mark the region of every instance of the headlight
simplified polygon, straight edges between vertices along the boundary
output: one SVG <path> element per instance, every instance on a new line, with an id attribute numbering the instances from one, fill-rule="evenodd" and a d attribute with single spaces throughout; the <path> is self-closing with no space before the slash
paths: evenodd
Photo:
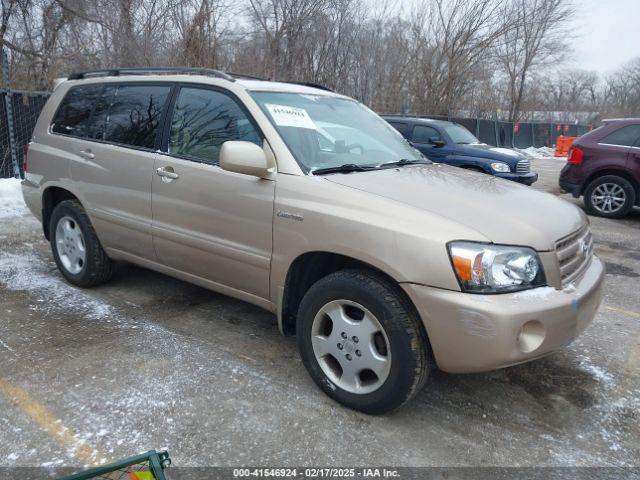
<path id="1" fill-rule="evenodd" d="M 494 171 L 499 172 L 506 173 L 511 171 L 511 170 L 508 164 L 501 162 L 493 162 L 492 164 L 491 162 L 491 167 Z"/>
<path id="2" fill-rule="evenodd" d="M 448 243 L 449 251 L 453 267 L 463 291 L 479 293 L 503 293 L 517 291 L 542 286 L 546 284 L 544 273 L 537 253 L 532 249 L 524 247 L 515 247 L 459 241 Z"/>

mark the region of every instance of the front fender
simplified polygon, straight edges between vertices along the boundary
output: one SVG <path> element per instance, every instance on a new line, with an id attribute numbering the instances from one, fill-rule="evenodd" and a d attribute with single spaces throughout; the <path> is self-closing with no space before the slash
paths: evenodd
<path id="1" fill-rule="evenodd" d="M 454 166 L 465 168 L 471 167 L 480 169 L 487 173 L 492 174 L 493 172 L 490 166 L 491 163 L 497 161 L 488 159 L 476 157 L 465 155 L 452 155 L 450 159 L 448 159 L 447 163 Z"/>
<path id="2" fill-rule="evenodd" d="M 273 252 L 271 274 L 271 294 L 273 303 L 277 303 L 277 292 L 285 285 L 287 273 L 292 263 L 302 254 L 316 251 L 334 253 L 371 265 L 398 282 L 410 282 L 459 291 L 459 285 L 452 269 L 446 247 L 447 242 L 454 238 L 462 238 L 485 242 L 489 240 L 477 231 L 442 216 L 369 193 L 330 182 L 321 177 L 278 175 L 273 228 Z"/>

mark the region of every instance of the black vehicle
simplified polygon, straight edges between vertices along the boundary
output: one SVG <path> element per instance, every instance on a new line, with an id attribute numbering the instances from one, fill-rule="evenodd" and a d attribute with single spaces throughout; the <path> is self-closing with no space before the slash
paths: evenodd
<path id="1" fill-rule="evenodd" d="M 529 158 L 511 149 L 495 147 L 482 143 L 470 132 L 462 126 L 453 122 L 412 117 L 390 116 L 382 116 L 385 120 L 403 135 L 417 149 L 432 161 L 477 171 L 529 185 L 533 184 L 538 178 L 538 173 L 531 172 Z"/>

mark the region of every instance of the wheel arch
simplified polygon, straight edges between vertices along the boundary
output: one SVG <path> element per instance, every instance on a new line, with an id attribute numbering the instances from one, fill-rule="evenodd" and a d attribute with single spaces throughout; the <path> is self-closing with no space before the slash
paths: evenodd
<path id="1" fill-rule="evenodd" d="M 488 173 L 488 171 L 480 165 L 479 164 L 475 164 L 465 163 L 467 164 L 463 164 L 459 165 L 459 167 L 465 169 L 484 173 Z"/>
<path id="2" fill-rule="evenodd" d="M 605 169 L 598 170 L 590 174 L 585 181 L 582 186 L 580 194 L 583 196 L 590 184 L 598 178 L 609 175 L 618 176 L 630 182 L 634 189 L 636 193 L 636 204 L 640 199 L 640 184 L 634 177 L 631 173 L 623 169 L 617 168 L 603 168 Z"/>
<path id="3" fill-rule="evenodd" d="M 43 191 L 42 200 L 42 224 L 45 237 L 48 241 L 50 238 L 49 225 L 52 212 L 59 203 L 66 200 L 75 200 L 80 201 L 76 195 L 66 188 L 58 186 L 49 186 Z"/>
<path id="4" fill-rule="evenodd" d="M 397 291 L 411 307 L 420 318 L 416 308 L 412 301 L 406 293 L 399 285 L 399 281 L 379 268 L 359 259 L 338 253 L 325 251 L 312 251 L 302 253 L 291 262 L 287 271 L 279 316 L 280 328 L 285 335 L 294 335 L 296 331 L 296 320 L 298 308 L 302 299 L 311 286 L 320 279 L 332 273 L 349 268 L 368 270 L 385 279 L 391 285 L 395 287 Z"/>

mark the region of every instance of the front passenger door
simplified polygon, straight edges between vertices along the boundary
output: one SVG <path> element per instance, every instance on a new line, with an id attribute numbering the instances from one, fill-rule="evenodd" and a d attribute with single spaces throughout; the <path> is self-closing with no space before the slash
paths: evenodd
<path id="1" fill-rule="evenodd" d="M 430 138 L 435 138 L 439 140 L 444 140 L 438 130 L 433 127 L 424 125 L 414 125 L 411 137 L 411 140 L 416 148 L 428 158 L 435 162 L 443 162 L 449 150 L 447 146 L 437 147 L 429 142 Z"/>
<path id="2" fill-rule="evenodd" d="M 222 144 L 229 140 L 250 141 L 262 146 L 263 140 L 262 134 L 239 102 L 229 92 L 207 87 L 182 86 L 177 93 L 171 113 L 164 146 L 167 153 L 156 160 L 152 189 L 152 229 L 154 246 L 160 263 L 174 269 L 214 283 L 213 287 L 220 286 L 238 290 L 263 299 L 269 299 L 269 276 L 272 247 L 272 225 L 275 181 L 226 171 L 218 166 L 219 154 Z"/>

